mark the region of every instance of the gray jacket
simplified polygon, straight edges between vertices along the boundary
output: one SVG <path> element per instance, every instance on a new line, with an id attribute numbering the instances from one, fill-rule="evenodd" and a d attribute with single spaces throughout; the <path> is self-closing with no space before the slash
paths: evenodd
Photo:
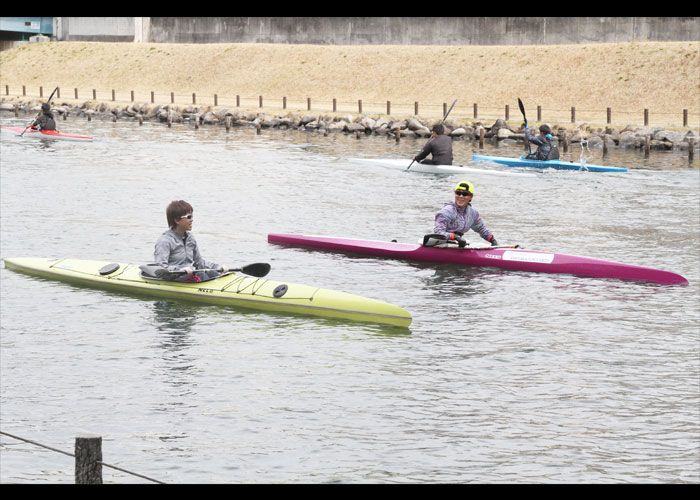
<path id="1" fill-rule="evenodd" d="M 185 267 L 190 267 L 194 269 L 214 269 L 220 266 L 218 264 L 203 259 L 199 251 L 196 240 L 191 232 L 186 232 L 185 238 L 180 237 L 178 233 L 171 229 L 169 229 L 160 236 L 155 245 L 154 260 L 155 264 L 164 268 L 170 271 L 178 271 Z"/>

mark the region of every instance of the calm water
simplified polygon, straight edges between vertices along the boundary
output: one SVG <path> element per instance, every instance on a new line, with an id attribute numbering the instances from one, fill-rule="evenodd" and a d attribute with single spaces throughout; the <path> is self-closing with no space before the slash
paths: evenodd
<path id="1" fill-rule="evenodd" d="M 415 321 L 408 329 L 153 300 L 92 290 L 36 279 L 0 267 L 0 422 L 3 430 L 72 453 L 75 435 L 88 432 L 103 436 L 103 461 L 168 483 L 243 483 L 577 482 L 624 483 L 700 482 L 700 169 L 680 153 L 613 152 L 603 160 L 599 151 L 588 152 L 588 162 L 629 167 L 628 174 L 547 171 L 530 177 L 471 174 L 465 177 L 476 185 L 475 205 L 500 242 L 665 269 L 685 275 L 691 286 L 683 287 L 386 261 L 268 245 L 268 232 L 293 232 L 416 242 L 432 229 L 432 220 L 460 178 L 355 166 L 348 157 L 410 158 L 424 141 L 361 137 L 270 130 L 203 128 L 68 119 L 60 129 L 99 138 L 89 144 L 17 138 L 3 133 L 0 142 L 0 258 L 19 256 L 69 257 L 140 263 L 151 260 L 155 239 L 166 228 L 165 208 L 172 199 L 186 199 L 195 206 L 194 230 L 206 258 L 234 266 L 261 261 L 272 263 L 271 279 L 316 285 L 385 300 L 409 309 Z M 73 483 L 73 458 L 0 435 L 0 480 L 4 483 Z M 455 142 L 455 160 L 468 164 L 477 143 Z M 104 482 L 149 482 L 106 468 Z M 520 147 L 486 146 L 486 154 L 519 156 Z M 2 125 L 24 126 L 28 119 L 2 118 Z M 573 146 L 569 158 L 579 160 L 580 146 Z"/>

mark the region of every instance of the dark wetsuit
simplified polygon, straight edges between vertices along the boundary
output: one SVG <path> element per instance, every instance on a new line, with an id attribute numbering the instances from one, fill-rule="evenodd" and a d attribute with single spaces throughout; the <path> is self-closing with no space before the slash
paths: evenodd
<path id="1" fill-rule="evenodd" d="M 55 119 L 53 113 L 49 112 L 43 112 L 32 124 L 32 126 L 37 128 L 40 130 L 56 130 L 56 124 Z"/>
<path id="2" fill-rule="evenodd" d="M 559 150 L 550 138 L 532 137 L 528 128 L 526 128 L 526 139 L 530 142 L 538 146 L 537 151 L 527 155 L 527 158 L 539 160 L 548 160 L 559 159 Z"/>
<path id="3" fill-rule="evenodd" d="M 445 165 L 452 165 L 453 158 L 452 147 L 452 139 L 445 135 L 438 135 L 427 142 L 427 143 L 422 150 L 416 157 L 416 161 L 426 164 Z M 428 154 L 432 154 L 432 160 L 424 160 Z"/>

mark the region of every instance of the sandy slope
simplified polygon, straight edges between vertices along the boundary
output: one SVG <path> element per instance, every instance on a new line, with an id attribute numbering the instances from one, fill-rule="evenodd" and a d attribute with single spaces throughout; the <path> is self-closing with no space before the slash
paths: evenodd
<path id="1" fill-rule="evenodd" d="M 414 102 L 419 101 L 419 115 L 441 115 L 442 103 L 459 99 L 452 116 L 473 117 L 473 103 L 478 103 L 480 115 L 502 115 L 506 104 L 510 105 L 511 119 L 518 118 L 517 96 L 525 102 L 530 122 L 536 119 L 536 105 L 542 105 L 544 119 L 569 120 L 571 107 L 576 106 L 577 120 L 605 121 L 605 107 L 612 107 L 614 123 L 641 122 L 646 107 L 655 123 L 679 123 L 684 109 L 689 110 L 691 127 L 700 124 L 700 42 L 646 42 L 550 46 L 338 46 L 263 44 L 154 44 L 75 42 L 32 43 L 0 52 L 0 94 L 5 97 L 5 85 L 10 85 L 10 95 L 21 93 L 21 85 L 27 85 L 27 95 L 37 95 L 39 85 L 49 92 L 56 86 L 62 87 L 62 98 L 73 98 L 73 89 L 78 87 L 81 100 L 91 100 L 93 88 L 98 92 L 98 100 L 111 100 L 111 89 L 117 90 L 117 100 L 130 101 L 129 91 L 136 91 L 136 101 L 148 101 L 153 90 L 161 101 L 169 102 L 171 91 L 176 94 L 176 104 L 189 104 L 194 91 L 200 103 L 213 104 L 213 94 L 218 94 L 220 105 L 230 106 L 240 94 L 243 106 L 258 107 L 258 96 L 264 96 L 265 106 L 280 106 L 284 95 L 290 108 L 297 105 L 305 109 L 307 96 L 312 99 L 312 109 L 330 111 L 333 98 L 337 98 L 339 111 L 357 111 L 357 100 L 362 99 L 364 113 L 386 112 L 386 100 L 392 101 L 392 114 L 413 113 Z"/>

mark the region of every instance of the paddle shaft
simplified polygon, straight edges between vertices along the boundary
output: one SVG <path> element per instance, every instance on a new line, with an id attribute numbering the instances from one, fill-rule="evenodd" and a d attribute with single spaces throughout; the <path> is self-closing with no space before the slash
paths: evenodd
<path id="1" fill-rule="evenodd" d="M 270 269 L 270 265 L 265 263 L 257 263 L 248 265 L 241 268 L 229 269 L 225 272 L 240 272 L 258 277 L 262 277 L 268 274 Z M 206 268 L 202 269 L 194 269 L 193 272 L 219 271 L 219 269 L 213 269 Z M 177 271 L 169 271 L 168 273 L 173 275 L 186 274 L 186 271 L 181 270 Z"/>
<path id="2" fill-rule="evenodd" d="M 32 123 L 36 120 L 41 113 L 42 111 L 40 110 L 38 114 L 37 114 L 35 118 L 24 130 L 20 135 L 21 138 L 26 131 L 26 130 L 30 128 Z M 57 86 L 48 98 L 47 103 L 50 102 L 53 96 L 58 89 L 58 86 Z"/>
<path id="3" fill-rule="evenodd" d="M 518 101 L 519 107 L 523 116 L 526 126 L 527 128 L 528 123 L 525 112 L 523 103 L 522 102 L 520 98 L 518 98 Z M 526 134 L 526 139 L 528 147 L 529 154 L 531 154 L 532 153 L 530 143 L 528 139 L 527 138 L 527 132 Z"/>
<path id="4" fill-rule="evenodd" d="M 517 245 L 501 245 L 489 246 L 473 247 L 468 245 L 464 247 L 458 247 L 459 249 L 464 250 L 481 250 L 504 249 L 513 249 L 522 248 L 522 246 L 515 244 Z M 457 241 L 445 240 L 445 245 L 457 245 Z"/>
<path id="5" fill-rule="evenodd" d="M 456 103 L 458 99 L 455 99 L 452 104 L 443 117 L 441 121 L 442 122 L 444 122 L 447 117 Z M 415 157 L 411 162 L 409 166 L 408 165 L 407 170 L 410 169 L 410 168 L 415 161 Z M 426 144 L 426 145 L 432 141 L 432 136 L 431 138 Z"/>

